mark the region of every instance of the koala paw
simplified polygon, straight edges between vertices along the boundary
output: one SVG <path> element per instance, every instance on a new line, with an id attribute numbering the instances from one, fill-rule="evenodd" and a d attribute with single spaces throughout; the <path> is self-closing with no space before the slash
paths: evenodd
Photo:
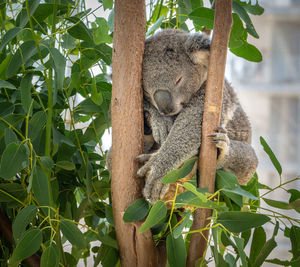
<path id="1" fill-rule="evenodd" d="M 168 190 L 169 186 L 162 183 L 161 182 L 162 175 L 157 172 L 153 166 L 153 163 L 151 159 L 153 155 L 154 154 L 141 154 L 135 159 L 139 162 L 145 164 L 137 171 L 137 176 L 141 178 L 145 177 L 145 186 L 143 192 L 144 197 L 149 200 L 152 204 L 156 202 L 157 200 L 162 199 L 165 194 Z"/>
<path id="2" fill-rule="evenodd" d="M 216 147 L 220 149 L 221 155 L 225 155 L 228 151 L 230 143 L 230 139 L 228 138 L 226 129 L 225 129 L 222 127 L 217 127 L 216 132 L 215 134 L 212 134 L 208 136 L 213 138 L 211 139 L 216 146 Z"/>
<path id="3" fill-rule="evenodd" d="M 169 185 L 167 185 L 163 184 L 160 180 L 161 177 L 156 177 L 151 171 L 148 176 L 147 178 L 146 176 L 146 181 L 145 186 L 143 192 L 144 197 L 147 199 L 153 204 L 160 199 L 162 199 L 165 194 L 168 190 L 169 189 Z"/>

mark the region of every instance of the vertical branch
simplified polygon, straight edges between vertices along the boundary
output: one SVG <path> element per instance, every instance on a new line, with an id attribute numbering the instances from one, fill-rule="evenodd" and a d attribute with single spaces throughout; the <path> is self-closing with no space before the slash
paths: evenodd
<path id="1" fill-rule="evenodd" d="M 112 127 L 112 198 L 115 226 L 120 253 L 121 265 L 130 267 L 139 266 L 157 266 L 157 257 L 155 247 L 150 230 L 142 234 L 139 233 L 140 223 L 136 224 L 132 224 L 124 223 L 122 218 L 126 209 L 133 201 L 142 196 L 143 181 L 136 178 L 136 173 L 138 169 L 138 164 L 134 161 L 135 157 L 142 153 L 143 147 L 143 117 L 141 77 L 142 73 L 142 61 L 144 48 L 145 34 L 145 5 L 144 1 L 136 0 L 116 0 L 114 12 L 114 39 L 112 64 L 113 74 L 113 83 L 111 109 Z"/>
<path id="2" fill-rule="evenodd" d="M 205 96 L 204 111 L 202 127 L 202 138 L 199 159 L 198 187 L 208 187 L 208 191 L 213 194 L 215 185 L 216 160 L 217 158 L 217 150 L 208 135 L 213 133 L 220 123 L 220 119 L 222 104 L 224 77 L 228 43 L 232 22 L 232 0 L 216 0 L 215 11 L 214 29 L 211 46 L 207 78 L 206 92 Z M 204 231 L 203 236 L 199 233 L 192 234 L 191 239 L 187 262 L 187 266 L 195 266 L 195 261 L 203 256 L 207 246 L 208 231 Z M 212 211 L 208 209 L 196 209 L 194 216 L 194 220 L 192 230 L 198 230 L 203 228 L 211 221 L 207 218 L 211 217 Z"/>

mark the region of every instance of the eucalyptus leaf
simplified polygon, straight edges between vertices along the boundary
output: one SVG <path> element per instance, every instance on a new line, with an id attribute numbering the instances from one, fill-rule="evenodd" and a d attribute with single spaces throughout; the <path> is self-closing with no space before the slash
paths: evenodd
<path id="1" fill-rule="evenodd" d="M 138 198 L 140 199 L 135 200 L 132 204 L 128 206 L 123 216 L 123 221 L 128 223 L 130 222 L 134 222 L 139 221 L 145 217 L 148 213 L 150 208 L 150 204 L 143 198 Z"/>
<path id="2" fill-rule="evenodd" d="M 11 144 L 7 145 L 3 153 L 1 158 L 0 169 L 0 177 L 4 178 L 5 179 L 9 179 L 13 177 L 20 171 L 26 167 L 27 167 L 28 163 L 29 156 L 27 152 L 27 150 L 24 144 L 10 143 Z"/>
<path id="3" fill-rule="evenodd" d="M 70 243 L 75 246 L 79 249 L 85 249 L 87 245 L 85 238 L 83 234 L 73 222 L 63 219 L 60 222 L 60 228 L 63 234 Z"/>
<path id="4" fill-rule="evenodd" d="M 171 232 L 167 237 L 166 244 L 167 252 L 168 262 L 171 267 L 182 267 L 186 266 L 186 259 L 187 255 L 184 241 L 182 237 L 183 236 L 180 236 L 176 238 L 175 239 Z"/>
<path id="5" fill-rule="evenodd" d="M 15 89 L 17 88 L 12 84 L 11 83 L 0 79 L 0 88 Z"/>
<path id="6" fill-rule="evenodd" d="M 214 15 L 215 13 L 213 9 L 202 7 L 201 7 L 192 11 L 188 16 L 188 18 L 192 20 L 194 24 L 195 25 L 200 26 L 204 26 L 208 29 L 213 29 L 214 23 Z"/>
<path id="7" fill-rule="evenodd" d="M 37 213 L 37 207 L 33 205 L 31 205 L 22 209 L 17 215 L 12 225 L 13 237 L 16 243 L 18 243 L 19 240 L 23 233 L 25 232 L 26 228 L 30 222 L 34 219 Z"/>
<path id="8" fill-rule="evenodd" d="M 21 100 L 22 106 L 25 112 L 28 113 L 32 100 L 31 94 L 31 90 L 33 74 L 32 73 L 28 73 L 22 78 L 20 86 L 21 94 Z"/>
<path id="9" fill-rule="evenodd" d="M 42 232 L 38 229 L 34 228 L 36 229 L 30 229 L 26 231 L 17 244 L 16 248 L 14 250 L 10 259 L 10 263 L 13 264 L 18 264 L 19 262 L 35 253 L 39 249 L 42 242 Z"/>
<path id="10" fill-rule="evenodd" d="M 1 42 L 0 45 L 0 53 L 4 47 L 15 37 L 18 36 L 16 35 L 22 31 L 22 28 L 18 27 L 15 27 L 7 31 L 3 37 Z"/>
<path id="11" fill-rule="evenodd" d="M 266 234 L 263 228 L 261 227 L 257 227 L 254 231 L 252 241 L 250 252 L 249 260 L 251 264 L 253 264 L 258 256 L 261 250 L 265 244 L 266 242 Z"/>
<path id="12" fill-rule="evenodd" d="M 239 46 L 240 47 L 231 48 L 230 51 L 234 54 L 245 59 L 249 61 L 256 62 L 261 62 L 262 60 L 262 55 L 260 51 L 254 46 L 246 42 L 244 42 L 243 45 Z"/>
<path id="13" fill-rule="evenodd" d="M 272 150 L 263 137 L 260 137 L 260 141 L 262 146 L 263 146 L 264 150 L 268 155 L 274 166 L 279 174 L 280 176 L 282 173 L 282 168 L 278 160 Z"/>
<path id="14" fill-rule="evenodd" d="M 49 246 L 47 246 L 45 250 L 43 252 L 41 258 L 41 263 L 40 261 L 41 267 L 58 267 L 60 258 L 59 255 L 59 251 L 55 243 L 52 242 Z"/>
<path id="15" fill-rule="evenodd" d="M 160 200 L 156 202 L 151 209 L 145 221 L 140 228 L 139 233 L 143 232 L 147 230 L 156 224 L 157 224 L 162 220 L 164 219 L 167 213 L 167 208 L 164 202 Z"/>
<path id="16" fill-rule="evenodd" d="M 248 212 L 232 211 L 226 211 L 228 212 L 223 212 L 218 216 L 217 221 L 217 222 L 222 224 L 225 228 L 232 232 L 237 233 L 245 231 L 262 225 L 271 220 L 270 219 L 267 215 Z"/>
<path id="17" fill-rule="evenodd" d="M 185 177 L 193 170 L 195 163 L 198 158 L 197 157 L 193 157 L 185 162 L 184 163 L 181 167 L 177 169 L 172 171 L 167 174 L 162 178 L 161 182 L 165 184 L 170 183 L 176 182 L 178 180 Z"/>
<path id="18" fill-rule="evenodd" d="M 83 40 L 89 42 L 93 42 L 93 37 L 89 30 L 86 26 L 78 17 L 74 16 L 73 17 L 65 18 L 69 21 L 73 23 L 73 27 L 72 25 L 68 30 L 68 32 L 73 38 Z"/>

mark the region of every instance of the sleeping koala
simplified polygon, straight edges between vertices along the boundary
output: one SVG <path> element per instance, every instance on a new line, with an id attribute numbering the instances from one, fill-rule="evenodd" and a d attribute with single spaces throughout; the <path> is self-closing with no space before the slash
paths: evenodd
<path id="1" fill-rule="evenodd" d="M 206 81 L 210 44 L 208 37 L 203 34 L 190 34 L 180 30 L 169 29 L 162 31 L 147 39 L 145 43 L 145 49 L 143 61 L 143 73 L 144 111 L 146 124 L 150 130 L 151 141 L 145 149 L 145 154 L 138 156 L 137 160 L 144 164 L 137 172 L 138 177 L 146 177 L 146 184 L 143 192 L 145 197 L 153 203 L 159 199 L 163 199 L 170 186 L 161 183 L 161 178 L 172 170 L 177 168 L 190 158 L 198 155 L 201 142 L 201 132 Z M 247 117 L 240 104 L 231 86 L 225 80 L 224 87 L 221 120 L 220 126 L 212 136 L 212 140 L 218 149 L 217 168 L 234 173 L 238 179 L 240 184 L 246 184 L 255 172 L 258 162 L 254 151 L 251 145 L 251 127 Z"/>

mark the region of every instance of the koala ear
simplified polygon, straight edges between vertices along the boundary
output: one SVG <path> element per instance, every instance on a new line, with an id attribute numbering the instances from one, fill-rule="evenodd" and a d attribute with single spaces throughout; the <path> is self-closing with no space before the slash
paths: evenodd
<path id="1" fill-rule="evenodd" d="M 199 64 L 207 66 L 208 65 L 210 46 L 210 42 L 209 38 L 206 34 L 202 34 L 197 33 L 193 34 L 190 34 L 184 44 L 186 53 L 187 53 L 194 64 Z"/>

